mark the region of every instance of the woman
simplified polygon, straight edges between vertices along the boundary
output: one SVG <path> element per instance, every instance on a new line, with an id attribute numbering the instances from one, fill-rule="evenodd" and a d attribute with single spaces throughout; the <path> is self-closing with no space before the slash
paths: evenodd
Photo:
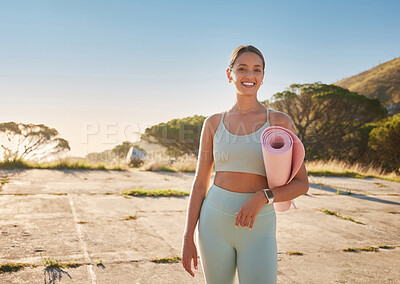
<path id="1" fill-rule="evenodd" d="M 197 169 L 189 200 L 188 210 L 182 248 L 182 263 L 186 271 L 194 277 L 191 266 L 192 258 L 194 267 L 198 269 L 196 244 L 193 239 L 197 221 L 199 221 L 196 233 L 204 276 L 208 284 L 226 284 L 235 282 L 235 273 L 237 266 L 239 282 L 242 284 L 277 283 L 277 274 L 276 217 L 272 202 L 278 202 L 291 200 L 307 192 L 309 187 L 307 173 L 303 163 L 295 178 L 287 185 L 264 191 L 268 186 L 263 159 L 260 138 L 262 131 L 270 125 L 282 126 L 296 133 L 294 126 L 289 116 L 281 112 L 267 109 L 257 99 L 257 92 L 262 84 L 265 72 L 265 62 L 260 50 L 250 45 L 237 47 L 232 54 L 227 74 L 228 80 L 236 86 L 236 103 L 230 110 L 212 115 L 205 120 L 202 130 Z M 213 184 L 208 188 L 214 161 L 216 173 Z"/>

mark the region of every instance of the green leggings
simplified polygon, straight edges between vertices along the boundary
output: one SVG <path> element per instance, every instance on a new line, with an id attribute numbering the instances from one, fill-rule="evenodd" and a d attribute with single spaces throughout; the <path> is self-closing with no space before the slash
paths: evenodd
<path id="1" fill-rule="evenodd" d="M 252 230 L 249 230 L 249 226 L 243 227 L 239 224 L 237 229 L 235 225 L 236 216 L 234 212 L 238 212 L 243 204 L 253 193 L 240 193 L 227 190 L 213 184 L 210 188 L 201 208 L 196 235 L 200 255 L 200 259 L 205 279 L 207 284 L 228 284 L 235 283 L 236 265 L 240 284 L 275 284 L 277 280 L 277 255 L 276 232 L 276 216 L 274 208 L 272 204 L 264 204 L 255 220 Z"/>

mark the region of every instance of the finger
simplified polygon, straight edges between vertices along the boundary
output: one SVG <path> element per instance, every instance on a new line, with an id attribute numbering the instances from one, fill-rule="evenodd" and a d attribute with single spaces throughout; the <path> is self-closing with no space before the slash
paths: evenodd
<path id="1" fill-rule="evenodd" d="M 252 216 L 249 228 L 250 231 L 252 229 L 254 224 L 255 218 L 256 217 Z"/>
<path id="2" fill-rule="evenodd" d="M 184 260 L 182 257 L 182 261 L 184 269 L 190 274 L 191 274 L 193 278 L 194 276 L 194 274 L 192 270 L 191 269 L 190 260 L 188 265 L 188 262 L 187 264 L 186 257 Z"/>
<path id="3" fill-rule="evenodd" d="M 194 277 L 194 273 L 191 269 L 191 265 L 190 264 L 185 266 L 185 270 L 190 274 L 191 274 L 192 277 Z"/>
<path id="4" fill-rule="evenodd" d="M 193 261 L 194 267 L 197 271 L 198 270 L 197 255 L 196 253 L 193 258 Z"/>
<path id="5" fill-rule="evenodd" d="M 238 227 L 241 217 L 241 212 L 240 210 L 236 218 L 235 224 L 236 228 Z"/>
<path id="6" fill-rule="evenodd" d="M 243 215 L 243 217 L 241 219 L 241 224 L 244 228 L 246 225 L 246 221 L 248 217 L 247 215 Z"/>
<path id="7" fill-rule="evenodd" d="M 244 227 L 248 225 L 248 221 L 249 217 L 247 214 L 243 219 L 243 225 Z"/>

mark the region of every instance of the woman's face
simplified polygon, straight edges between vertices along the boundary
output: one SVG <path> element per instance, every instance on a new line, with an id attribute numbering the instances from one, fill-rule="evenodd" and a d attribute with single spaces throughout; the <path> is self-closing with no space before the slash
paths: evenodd
<path id="1" fill-rule="evenodd" d="M 264 77 L 263 64 L 262 60 L 259 55 L 253 52 L 244 52 L 238 56 L 232 69 L 228 74 L 233 81 L 236 87 L 238 93 L 245 95 L 256 94 L 259 88 Z"/>

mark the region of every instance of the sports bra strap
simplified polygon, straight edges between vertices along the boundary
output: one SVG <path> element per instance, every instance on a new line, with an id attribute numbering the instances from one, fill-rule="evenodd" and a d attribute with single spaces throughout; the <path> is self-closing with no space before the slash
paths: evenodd
<path id="1" fill-rule="evenodd" d="M 222 115 L 221 119 L 220 124 L 223 123 L 223 117 L 224 119 L 225 110 L 222 114 Z"/>

